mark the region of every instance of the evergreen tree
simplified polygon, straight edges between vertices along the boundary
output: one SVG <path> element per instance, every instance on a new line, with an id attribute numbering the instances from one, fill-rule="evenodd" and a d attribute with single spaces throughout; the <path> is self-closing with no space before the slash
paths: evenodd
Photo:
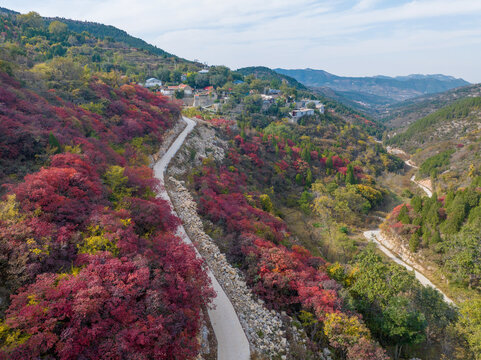
<path id="1" fill-rule="evenodd" d="M 51 131 L 49 134 L 48 142 L 52 150 L 54 150 L 55 154 L 57 154 L 61 152 L 61 146 L 58 140 L 54 135 Z"/>
<path id="2" fill-rule="evenodd" d="M 354 169 L 352 165 L 353 164 L 348 164 L 347 168 L 346 177 L 346 184 L 354 184 L 356 183 L 356 179 L 354 173 Z"/>
<path id="3" fill-rule="evenodd" d="M 440 243 L 442 239 L 441 238 L 439 230 L 435 230 L 433 235 L 430 241 L 430 243 L 435 244 Z"/>
<path id="4" fill-rule="evenodd" d="M 302 175 L 298 173 L 295 178 L 296 182 L 298 185 L 302 185 Z"/>
<path id="5" fill-rule="evenodd" d="M 445 201 L 445 207 L 449 207 L 453 200 L 454 200 L 455 196 L 455 192 L 453 190 L 449 190 L 446 196 Z"/>
<path id="6" fill-rule="evenodd" d="M 416 252 L 419 246 L 420 242 L 419 236 L 417 233 L 413 233 L 409 241 L 409 245 L 411 252 Z"/>
<path id="7" fill-rule="evenodd" d="M 309 162 L 311 161 L 310 150 L 309 152 L 308 148 L 304 148 L 302 151 L 301 156 L 304 161 Z"/>
<path id="8" fill-rule="evenodd" d="M 292 154 L 292 150 L 287 144 L 285 147 L 285 151 L 287 156 L 291 156 Z"/>
<path id="9" fill-rule="evenodd" d="M 422 209 L 422 200 L 420 196 L 414 196 L 411 200 L 410 204 L 417 213 L 420 213 Z"/>
<path id="10" fill-rule="evenodd" d="M 306 175 L 306 185 L 309 186 L 312 184 L 313 176 L 312 178 L 312 173 L 310 169 L 308 169 Z"/>
<path id="11" fill-rule="evenodd" d="M 329 169 L 333 169 L 333 163 L 332 156 L 328 156 L 326 160 L 326 168 Z"/>
<path id="12" fill-rule="evenodd" d="M 409 212 L 407 207 L 405 204 L 401 209 L 399 214 L 397 218 L 397 220 L 404 224 L 410 224 L 411 222 L 411 220 L 409 216 Z"/>

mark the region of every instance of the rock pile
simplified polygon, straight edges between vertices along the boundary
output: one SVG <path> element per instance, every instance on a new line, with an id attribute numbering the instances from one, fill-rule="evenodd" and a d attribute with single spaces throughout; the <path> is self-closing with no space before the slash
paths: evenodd
<path id="1" fill-rule="evenodd" d="M 239 270 L 231 266 L 212 239 L 204 232 L 202 222 L 197 213 L 197 206 L 189 192 L 182 183 L 171 176 L 169 180 L 169 194 L 179 217 L 183 222 L 184 228 L 194 243 L 197 249 L 230 299 L 236 311 L 251 346 L 251 352 L 256 352 L 271 357 L 286 359 L 289 347 L 286 337 L 286 332 L 280 314 L 272 310 L 268 310 L 261 299 L 256 299 L 246 284 L 244 276 Z"/>

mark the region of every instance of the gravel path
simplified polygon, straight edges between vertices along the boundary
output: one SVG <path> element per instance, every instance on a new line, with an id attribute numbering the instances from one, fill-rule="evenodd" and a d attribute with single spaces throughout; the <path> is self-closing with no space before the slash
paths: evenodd
<path id="1" fill-rule="evenodd" d="M 208 274 L 212 282 L 213 287 L 217 295 L 213 302 L 214 308 L 208 311 L 210 320 L 217 340 L 218 345 L 217 360 L 248 360 L 250 356 L 249 344 L 233 306 L 222 288 L 209 269 Z M 154 171 L 155 177 L 161 181 L 162 185 L 164 184 L 164 174 L 169 163 L 184 142 L 187 136 L 194 128 L 196 123 L 192 120 L 183 116 L 183 120 L 187 123 L 187 126 L 172 144 L 168 150 L 154 166 Z M 193 246 L 193 243 L 186 233 L 183 225 L 179 226 L 177 234 L 188 244 Z M 168 201 L 171 206 L 173 212 L 175 212 L 168 194 L 164 187 L 158 196 Z M 199 253 L 196 251 L 200 258 Z"/>

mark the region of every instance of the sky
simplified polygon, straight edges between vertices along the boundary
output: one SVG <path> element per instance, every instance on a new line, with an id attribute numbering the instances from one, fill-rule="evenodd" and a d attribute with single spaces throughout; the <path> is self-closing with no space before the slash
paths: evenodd
<path id="1" fill-rule="evenodd" d="M 112 25 L 178 56 L 192 60 L 196 59 L 211 65 L 225 65 L 235 69 L 247 66 L 261 66 L 288 68 L 313 68 L 344 76 L 405 75 L 414 73 L 451 75 L 472 82 L 481 82 L 481 0 L 220 0 L 1 0 L 0 6 L 22 12 L 35 11 L 44 16 L 57 16 Z"/>

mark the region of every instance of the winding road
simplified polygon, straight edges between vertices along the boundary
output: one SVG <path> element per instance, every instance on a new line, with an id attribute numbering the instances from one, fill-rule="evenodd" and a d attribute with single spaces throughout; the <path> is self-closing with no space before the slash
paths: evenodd
<path id="1" fill-rule="evenodd" d="M 395 254 L 383 244 L 389 242 L 383 236 L 381 229 L 377 228 L 379 229 L 366 231 L 363 234 L 366 239 L 375 243 L 382 252 L 386 255 L 392 260 L 400 265 L 405 267 L 408 271 L 414 271 L 415 276 L 418 281 L 425 286 L 430 286 L 436 289 L 443 295 L 444 299 L 447 303 L 454 304 L 454 302 L 436 286 L 425 276 L 421 273 L 408 264 L 402 259 Z M 429 188 L 415 180 L 415 175 L 413 175 L 410 180 L 420 187 L 427 195 L 427 196 L 431 197 L 433 193 Z M 406 161 L 405 160 L 405 164 L 413 168 L 418 168 L 410 159 Z"/>
<path id="2" fill-rule="evenodd" d="M 382 252 L 386 255 L 392 260 L 405 268 L 410 271 L 414 271 L 415 276 L 418 281 L 425 286 L 430 286 L 437 290 L 443 295 L 444 299 L 447 303 L 454 304 L 454 302 L 436 286 L 431 282 L 428 278 L 398 257 L 393 252 L 383 245 L 386 241 L 383 237 L 382 233 L 380 229 L 370 230 L 363 233 L 366 239 L 375 243 Z"/>
<path id="3" fill-rule="evenodd" d="M 249 343 L 232 304 L 222 288 L 210 270 L 208 270 L 208 275 L 212 281 L 212 285 L 217 295 L 213 302 L 214 308 L 207 311 L 217 340 L 217 360 L 246 360 L 250 359 L 250 352 Z M 195 121 L 189 118 L 183 117 L 183 121 L 187 123 L 186 128 L 179 135 L 159 161 L 155 163 L 153 168 L 155 176 L 162 183 L 162 189 L 158 195 L 161 198 L 167 201 L 170 205 L 173 213 L 175 213 L 171 200 L 164 186 L 164 174 L 169 163 L 183 144 L 186 138 L 196 125 Z M 200 257 L 191 240 L 185 231 L 183 225 L 179 225 L 177 234 L 186 243 L 193 246 L 196 251 L 198 257 Z"/>

